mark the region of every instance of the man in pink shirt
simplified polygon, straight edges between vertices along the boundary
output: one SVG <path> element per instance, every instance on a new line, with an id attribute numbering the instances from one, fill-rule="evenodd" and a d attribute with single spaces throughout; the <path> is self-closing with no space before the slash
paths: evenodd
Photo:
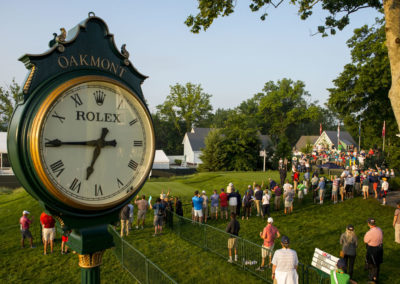
<path id="1" fill-rule="evenodd" d="M 262 246 L 262 261 L 261 266 L 256 270 L 262 271 L 264 270 L 265 260 L 265 259 L 268 255 L 269 259 L 269 266 L 271 266 L 272 255 L 274 246 L 274 242 L 277 237 L 279 238 L 280 234 L 278 230 L 275 226 L 272 225 L 273 221 L 273 217 L 269 217 L 267 220 L 268 223 L 266 227 L 264 227 L 263 232 L 260 232 L 260 236 L 264 241 L 263 245 Z"/>
<path id="2" fill-rule="evenodd" d="M 368 225 L 370 229 L 364 236 L 364 242 L 367 246 L 366 259 L 368 266 L 368 272 L 369 280 L 377 284 L 379 276 L 380 265 L 383 261 L 383 233 L 381 229 L 376 226 L 376 222 L 374 218 L 368 218 Z"/>
<path id="3" fill-rule="evenodd" d="M 23 216 L 19 219 L 21 234 L 22 237 L 21 242 L 21 247 L 24 248 L 24 242 L 25 238 L 28 238 L 30 242 L 30 247 L 33 248 L 34 248 L 33 243 L 33 238 L 31 233 L 29 230 L 30 225 L 32 222 L 33 218 L 33 216 L 31 221 L 28 217 L 29 213 L 30 214 L 28 211 L 24 210 L 23 212 Z"/>

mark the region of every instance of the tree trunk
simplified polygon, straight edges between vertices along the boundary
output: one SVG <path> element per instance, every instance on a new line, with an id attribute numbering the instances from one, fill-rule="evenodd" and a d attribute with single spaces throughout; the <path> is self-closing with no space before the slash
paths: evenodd
<path id="1" fill-rule="evenodd" d="M 398 126 L 400 131 L 400 0 L 385 0 L 383 1 L 386 26 L 385 25 L 386 35 L 386 44 L 388 49 L 388 53 L 391 69 L 392 84 L 389 93 L 389 97 Z"/>

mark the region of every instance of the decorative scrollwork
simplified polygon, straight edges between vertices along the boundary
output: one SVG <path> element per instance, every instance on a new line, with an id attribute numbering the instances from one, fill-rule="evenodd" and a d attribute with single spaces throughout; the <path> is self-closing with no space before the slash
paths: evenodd
<path id="1" fill-rule="evenodd" d="M 25 94 L 27 94 L 32 81 L 33 76 L 36 70 L 36 66 L 34 65 L 33 64 L 29 75 L 27 79 L 23 88 L 24 95 Z"/>
<path id="2" fill-rule="evenodd" d="M 79 266 L 82 268 L 91 268 L 99 266 L 102 264 L 102 258 L 104 251 L 103 249 L 103 251 L 99 251 L 91 254 L 79 255 L 81 254 L 78 255 L 79 259 Z"/>

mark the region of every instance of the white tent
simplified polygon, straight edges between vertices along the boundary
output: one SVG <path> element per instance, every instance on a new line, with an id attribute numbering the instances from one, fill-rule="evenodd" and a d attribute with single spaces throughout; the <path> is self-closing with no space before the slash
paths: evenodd
<path id="1" fill-rule="evenodd" d="M 153 166 L 152 168 L 155 169 L 169 169 L 169 160 L 167 156 L 163 150 L 156 150 L 155 155 Z"/>

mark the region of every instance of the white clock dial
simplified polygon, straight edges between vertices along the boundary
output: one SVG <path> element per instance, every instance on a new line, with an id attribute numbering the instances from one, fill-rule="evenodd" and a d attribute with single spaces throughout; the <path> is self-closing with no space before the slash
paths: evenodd
<path id="1" fill-rule="evenodd" d="M 150 118 L 145 107 L 137 97 L 121 85 L 104 81 L 87 81 L 68 88 L 55 95 L 41 119 L 38 129 L 39 136 L 37 145 L 40 158 L 40 169 L 52 186 L 50 192 L 56 191 L 57 198 L 69 201 L 74 207 L 86 207 L 97 208 L 101 206 L 108 206 L 120 202 L 129 196 L 142 184 L 150 169 L 154 153 L 154 135 Z"/>

